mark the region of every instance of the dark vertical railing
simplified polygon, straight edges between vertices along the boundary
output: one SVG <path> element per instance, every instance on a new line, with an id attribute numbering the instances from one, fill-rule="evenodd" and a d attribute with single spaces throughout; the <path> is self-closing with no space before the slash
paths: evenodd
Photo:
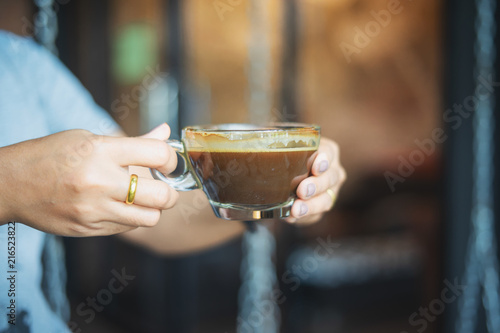
<path id="1" fill-rule="evenodd" d="M 184 98 L 186 95 L 185 89 L 186 85 L 185 78 L 185 46 L 183 32 L 184 27 L 183 22 L 182 1 L 178 0 L 165 0 L 166 6 L 165 26 L 167 39 L 167 51 L 166 55 L 167 71 L 174 79 L 178 85 L 178 112 L 179 114 L 177 128 L 181 129 L 186 126 L 191 125 L 186 123 L 187 118 Z M 179 137 L 179 133 L 173 133 Z"/>
<path id="2" fill-rule="evenodd" d="M 297 0 L 283 0 L 284 12 L 284 25 L 282 63 L 281 90 L 281 96 L 282 120 L 285 121 L 297 121 L 298 117 L 297 102 L 296 98 L 297 94 L 297 74 L 298 44 L 298 32 L 299 28 L 298 23 L 298 19 Z"/>
<path id="3" fill-rule="evenodd" d="M 443 231 L 443 279 L 457 278 L 463 276 L 467 241 L 470 231 L 470 217 L 472 198 L 472 118 L 462 119 L 460 126 L 453 127 L 453 123 L 446 124 L 448 139 L 444 145 L 445 167 L 445 189 L 444 194 L 445 202 L 444 207 L 445 221 Z M 474 2 L 469 0 L 447 0 L 445 10 L 445 32 L 444 36 L 445 50 L 443 57 L 443 63 L 445 67 L 444 108 L 452 107 L 454 103 L 459 103 L 473 93 L 474 87 L 473 73 L 474 11 Z M 444 315 L 444 333 L 455 333 L 455 323 L 458 316 L 458 301 L 447 305 Z"/>

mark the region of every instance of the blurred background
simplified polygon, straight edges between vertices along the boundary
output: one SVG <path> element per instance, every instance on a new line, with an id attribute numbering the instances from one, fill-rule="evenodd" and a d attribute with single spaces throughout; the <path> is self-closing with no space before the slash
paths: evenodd
<path id="1" fill-rule="evenodd" d="M 166 120 L 177 137 L 182 126 L 204 123 L 246 122 L 259 120 L 312 122 L 322 126 L 322 135 L 338 142 L 348 178 L 333 210 L 314 226 L 298 227 L 269 221 L 272 237 L 264 233 L 259 240 L 242 237 L 203 252 L 174 256 L 159 256 L 113 237 L 65 240 L 73 332 L 326 332 L 459 332 L 460 320 L 473 326 L 468 332 L 498 332 L 497 300 L 480 295 L 497 294 L 495 237 L 480 240 L 490 261 L 469 251 L 475 245 L 473 213 L 475 182 L 476 151 L 483 141 L 475 137 L 474 112 L 452 110 L 454 105 L 468 102 L 463 98 L 474 96 L 478 75 L 477 21 L 492 22 L 487 10 L 477 11 L 473 1 L 303 0 L 264 1 L 260 0 L 16 0 L 0 0 L 0 28 L 31 37 L 53 50 L 129 135 L 140 135 Z M 88 324 L 77 306 L 107 286 L 113 270 L 124 267 L 136 278 Z M 279 293 L 272 304 L 279 307 L 267 329 L 258 323 L 270 311 L 244 303 L 250 292 L 243 266 L 265 274 L 252 277 L 254 283 L 266 284 Z M 480 283 L 484 266 L 467 266 L 473 263 L 490 262 L 490 285 Z M 465 276 L 471 293 L 462 296 Z M 318 245 L 326 259 L 314 259 Z M 497 40 L 491 29 L 481 36 Z M 489 207 L 496 210 L 490 195 Z M 497 75 L 493 66 L 488 73 Z"/>

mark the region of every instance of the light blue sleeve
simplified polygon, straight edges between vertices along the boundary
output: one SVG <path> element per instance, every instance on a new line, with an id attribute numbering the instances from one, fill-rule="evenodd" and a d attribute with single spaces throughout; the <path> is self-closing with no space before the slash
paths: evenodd
<path id="1" fill-rule="evenodd" d="M 110 134 L 119 130 L 119 126 L 102 108 L 97 105 L 90 94 L 70 71 L 51 53 L 31 40 L 10 34 L 10 41 L 9 45 L 14 61 L 14 66 L 18 66 L 18 73 L 23 76 L 29 87 L 28 93 L 35 93 L 39 101 L 40 110 L 44 111 L 51 132 L 57 132 L 70 129 L 85 129 L 98 134 Z"/>

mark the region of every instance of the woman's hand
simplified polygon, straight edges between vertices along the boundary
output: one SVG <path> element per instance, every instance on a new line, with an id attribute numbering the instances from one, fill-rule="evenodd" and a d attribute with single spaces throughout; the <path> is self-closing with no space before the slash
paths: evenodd
<path id="1" fill-rule="evenodd" d="M 333 206 L 339 190 L 346 178 L 345 169 L 341 166 L 339 158 L 339 149 L 336 143 L 331 140 L 326 138 L 322 138 L 318 149 L 318 153 L 313 163 L 311 171 L 312 175 L 301 182 L 297 188 L 296 194 L 298 198 L 296 199 L 292 208 L 291 215 L 287 220 L 288 222 L 306 224 L 313 223 L 319 220 L 325 212 L 329 211 Z"/>
<path id="2" fill-rule="evenodd" d="M 125 204 L 130 182 L 129 165 L 134 165 L 155 168 L 167 174 L 174 170 L 176 165 L 176 155 L 172 148 L 164 142 L 170 135 L 170 130 L 165 123 L 143 137 L 137 138 L 123 138 L 99 136 L 83 130 L 71 130 L 1 148 L 0 153 L 0 225 L 9 221 L 17 221 L 37 229 L 54 234 L 68 236 L 91 236 L 115 234 L 141 227 L 153 226 L 159 221 L 161 210 L 171 208 L 178 198 L 178 193 L 163 182 L 139 177 L 134 205 Z"/>

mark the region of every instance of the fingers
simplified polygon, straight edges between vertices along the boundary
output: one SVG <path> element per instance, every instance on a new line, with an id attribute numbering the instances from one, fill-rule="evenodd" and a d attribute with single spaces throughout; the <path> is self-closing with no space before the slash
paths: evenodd
<path id="1" fill-rule="evenodd" d="M 326 192 L 324 192 L 310 200 L 306 200 L 296 199 L 292 207 L 291 213 L 291 217 L 296 218 L 302 218 L 307 215 L 310 216 L 318 214 L 322 214 L 331 209 L 334 202 L 334 199 Z"/>
<path id="2" fill-rule="evenodd" d="M 312 176 L 305 179 L 298 185 L 296 193 L 298 198 L 306 200 L 326 191 L 327 189 L 332 188 L 337 191 L 344 181 L 346 177 L 345 171 L 339 162 L 339 153 L 338 146 L 331 140 L 323 139 L 326 140 L 326 144 L 321 145 L 317 155 L 313 163 L 311 171 Z"/>
<path id="3" fill-rule="evenodd" d="M 317 176 L 323 173 L 327 170 L 333 165 L 338 165 L 340 157 L 338 145 L 333 141 L 322 137 L 318 151 L 318 155 L 316 157 L 311 170 L 312 175 Z"/>
<path id="4" fill-rule="evenodd" d="M 75 226 L 74 233 L 89 236 L 107 235 L 124 232 L 139 227 L 150 227 L 156 225 L 160 218 L 162 210 L 170 208 L 174 205 L 178 198 L 178 193 L 163 182 L 145 178 L 139 178 L 135 198 L 134 204 L 129 205 L 124 202 L 128 192 L 130 177 L 125 177 L 119 181 L 125 186 L 118 186 L 114 188 L 111 197 L 100 210 L 99 217 L 103 221 L 90 224 L 79 225 Z"/>
<path id="5" fill-rule="evenodd" d="M 110 214 L 107 219 L 111 222 L 131 227 L 150 227 L 155 226 L 158 222 L 160 218 L 161 214 L 161 210 L 137 205 L 136 204 L 128 205 L 123 202 L 114 201 L 109 204 L 109 212 Z"/>
<path id="6" fill-rule="evenodd" d="M 172 208 L 178 199 L 179 195 L 177 192 L 164 182 L 152 179 L 140 178 L 140 184 L 137 188 L 134 204 L 142 206 L 164 210 L 167 209 Z"/>
<path id="7" fill-rule="evenodd" d="M 307 199 L 311 198 L 320 193 L 324 192 L 329 188 L 337 186 L 340 182 L 343 176 L 342 173 L 346 174 L 345 173 L 342 167 L 338 166 L 333 168 L 327 172 L 323 172 L 318 176 L 312 176 L 305 179 L 298 186 L 296 191 L 298 198 L 303 199 Z"/>
<path id="8" fill-rule="evenodd" d="M 138 227 L 107 221 L 102 221 L 100 222 L 96 222 L 89 226 L 85 226 L 80 224 L 76 224 L 68 226 L 67 230 L 57 233 L 63 236 L 78 237 L 82 237 L 105 236 L 112 235 L 121 233 L 129 231 L 137 228 Z"/>
<path id="9" fill-rule="evenodd" d="M 138 179 L 134 205 L 144 206 L 145 207 L 163 210 L 172 208 L 178 199 L 178 193 L 168 185 L 161 181 L 141 177 Z M 128 193 L 130 181 L 130 177 L 124 173 L 124 176 L 117 180 L 117 184 L 121 184 L 112 190 L 111 197 L 118 202 L 125 202 Z"/>
<path id="10" fill-rule="evenodd" d="M 115 200 L 110 202 L 107 210 L 109 215 L 106 216 L 106 220 L 127 226 L 138 227 L 148 227 L 156 225 L 161 215 L 161 210 L 168 209 L 174 206 L 178 198 L 178 193 L 169 186 L 161 181 L 141 177 L 138 179 L 134 203 L 130 205 L 125 204 L 125 200 L 129 190 L 130 178 L 129 174 L 123 173 L 123 177 L 115 181 L 119 185 L 112 189 L 111 197 Z"/>
<path id="11" fill-rule="evenodd" d="M 158 169 L 162 173 L 167 174 L 171 173 L 175 168 L 177 164 L 177 157 L 174 149 L 165 142 L 157 139 L 141 138 L 115 138 L 107 137 L 106 142 L 111 145 L 110 149 L 108 150 L 113 160 L 123 166 L 135 165 Z"/>
<path id="12" fill-rule="evenodd" d="M 285 221 L 291 224 L 303 225 L 307 225 L 312 224 L 318 221 L 323 217 L 324 213 L 320 213 L 318 214 L 310 215 L 310 214 L 305 216 L 301 218 L 289 217 L 285 219 Z"/>
<path id="13" fill-rule="evenodd" d="M 322 174 L 327 170 L 329 169 L 332 164 L 335 164 L 334 157 L 328 154 L 324 153 L 319 153 L 316 157 L 312 166 L 311 170 L 311 174 L 314 176 L 318 176 Z"/>
<path id="14" fill-rule="evenodd" d="M 113 227 L 115 232 L 123 232 L 133 228 L 154 226 L 159 221 L 161 210 L 173 207 L 178 198 L 178 193 L 166 184 L 160 181 L 142 177 L 138 179 L 134 202 L 131 206 L 124 203 L 129 190 L 130 175 L 119 168 L 119 172 L 112 172 L 106 181 L 106 191 L 112 200 L 107 203 L 103 219 L 107 230 Z M 107 137 L 104 142 L 109 155 L 118 165 L 123 167 L 132 165 L 155 168 L 164 173 L 168 174 L 175 169 L 177 162 L 176 152 L 164 141 L 170 136 L 170 129 L 167 124 L 162 124 L 142 137 L 136 138 L 115 138 Z"/>
<path id="15" fill-rule="evenodd" d="M 311 223 L 319 220 L 322 215 L 333 207 L 337 194 L 346 178 L 346 174 L 344 169 L 340 164 L 338 147 L 333 141 L 326 139 L 322 139 L 318 152 L 311 169 L 312 176 L 305 179 L 298 186 L 296 191 L 297 197 L 291 210 L 291 215 L 286 221 L 293 223 L 299 221 L 302 223 Z"/>
<path id="16" fill-rule="evenodd" d="M 311 196 L 305 195 L 296 199 L 292 207 L 291 216 L 293 218 L 302 218 L 306 216 L 311 216 L 317 214 L 322 214 L 330 210 L 333 206 L 339 191 L 346 178 L 344 167 L 338 166 L 335 170 L 335 172 L 338 176 L 337 181 L 329 181 L 334 183 L 332 187 L 326 188 L 322 185 L 321 180 L 323 175 L 319 177 L 309 177 L 300 184 L 299 187 L 303 185 L 302 193 L 305 191 L 310 190 L 313 185 L 320 189 Z"/>

